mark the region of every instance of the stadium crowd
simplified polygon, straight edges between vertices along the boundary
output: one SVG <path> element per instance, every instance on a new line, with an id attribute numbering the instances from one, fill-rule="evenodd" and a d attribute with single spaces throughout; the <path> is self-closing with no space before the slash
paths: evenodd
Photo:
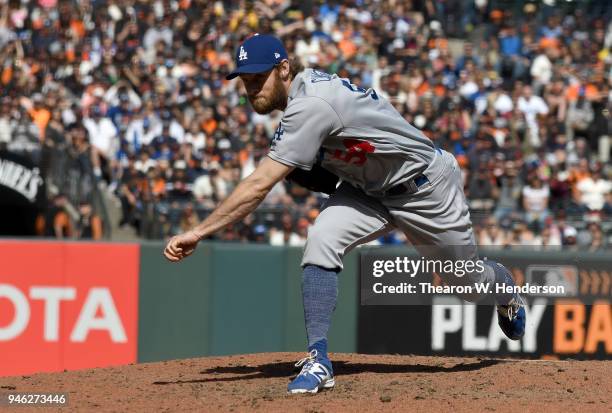
<path id="1" fill-rule="evenodd" d="M 260 116 L 249 108 L 240 80 L 226 81 L 238 44 L 253 32 L 274 33 L 284 40 L 287 50 L 307 66 L 338 74 L 387 98 L 408 121 L 421 129 L 439 146 L 455 154 L 461 166 L 479 242 L 483 245 L 582 246 L 596 250 L 611 244 L 612 222 L 611 144 L 612 10 L 607 1 L 543 2 L 476 0 L 319 1 L 97 0 L 0 0 L 0 148 L 27 153 L 51 175 L 58 154 L 71 157 L 99 183 L 90 189 L 112 192 L 121 202 L 121 225 L 131 225 L 142 237 L 163 238 L 190 227 L 215 206 L 265 155 L 282 113 Z M 309 225 L 316 218 L 324 196 L 285 182 L 276 186 L 256 213 L 218 236 L 220 240 L 266 242 L 276 245 L 303 245 Z M 50 195 L 53 212 L 45 216 L 52 221 L 67 203 L 60 187 Z M 41 224 L 42 236 L 78 236 L 79 232 Z M 80 193 L 79 208 L 92 215 L 87 193 Z M 401 234 L 392 233 L 377 242 L 404 243 Z M 84 233 L 100 235 L 99 224 Z M 77 212 L 72 220 L 83 220 Z"/>

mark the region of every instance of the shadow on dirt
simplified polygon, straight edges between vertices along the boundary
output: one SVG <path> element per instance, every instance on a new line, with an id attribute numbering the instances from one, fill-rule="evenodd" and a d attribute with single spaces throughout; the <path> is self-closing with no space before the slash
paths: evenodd
<path id="1" fill-rule="evenodd" d="M 370 363 L 352 363 L 340 360 L 334 361 L 333 366 L 336 376 L 343 375 L 366 373 L 446 373 L 475 371 L 495 365 L 503 362 L 503 360 L 492 360 L 484 359 L 474 363 L 460 363 L 452 366 L 436 365 L 410 364 L 406 365 L 398 364 Z M 158 385 L 217 382 L 228 382 L 266 378 L 290 377 L 295 374 L 296 370 L 293 362 L 278 362 L 252 366 L 241 365 L 217 367 L 201 371 L 200 374 L 214 376 L 199 379 L 170 381 L 157 381 L 152 383 Z M 238 374 L 238 376 L 224 377 L 215 377 L 216 374 Z"/>

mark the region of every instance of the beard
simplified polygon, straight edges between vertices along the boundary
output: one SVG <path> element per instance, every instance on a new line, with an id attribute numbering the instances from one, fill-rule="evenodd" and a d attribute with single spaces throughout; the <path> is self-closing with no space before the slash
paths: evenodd
<path id="1" fill-rule="evenodd" d="M 260 95 L 254 98 L 249 97 L 249 100 L 254 110 L 259 114 L 268 114 L 277 109 L 280 110 L 284 110 L 287 104 L 288 96 L 277 70 L 274 70 L 274 80 L 272 90 L 270 96 Z"/>

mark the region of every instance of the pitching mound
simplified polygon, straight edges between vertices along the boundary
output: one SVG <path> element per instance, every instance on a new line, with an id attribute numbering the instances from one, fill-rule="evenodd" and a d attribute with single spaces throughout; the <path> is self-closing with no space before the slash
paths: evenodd
<path id="1" fill-rule="evenodd" d="M 295 373 L 293 363 L 304 355 L 295 353 L 270 353 L 262 354 L 201 358 L 109 368 L 16 377 L 0 378 L 0 392 L 67 392 L 69 396 L 69 411 L 97 411 L 253 411 L 347 412 L 364 411 L 451 411 L 455 412 L 498 411 L 542 412 L 553 411 L 610 411 L 612 407 L 612 361 L 540 361 L 410 356 L 371 356 L 351 354 L 332 354 L 337 381 L 335 389 L 321 392 L 317 395 L 286 395 L 286 385 Z M 27 411 L 21 407 L 9 410 Z"/>

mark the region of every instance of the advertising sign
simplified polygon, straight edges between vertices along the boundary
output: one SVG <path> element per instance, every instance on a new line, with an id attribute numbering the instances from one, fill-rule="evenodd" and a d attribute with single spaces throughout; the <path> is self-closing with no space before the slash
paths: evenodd
<path id="1" fill-rule="evenodd" d="M 126 364 L 136 361 L 137 341 L 139 246 L 134 244 L 55 243 L 24 241 L 0 241 L 0 347 L 0 375 L 5 376 L 44 371 L 53 371 Z"/>

